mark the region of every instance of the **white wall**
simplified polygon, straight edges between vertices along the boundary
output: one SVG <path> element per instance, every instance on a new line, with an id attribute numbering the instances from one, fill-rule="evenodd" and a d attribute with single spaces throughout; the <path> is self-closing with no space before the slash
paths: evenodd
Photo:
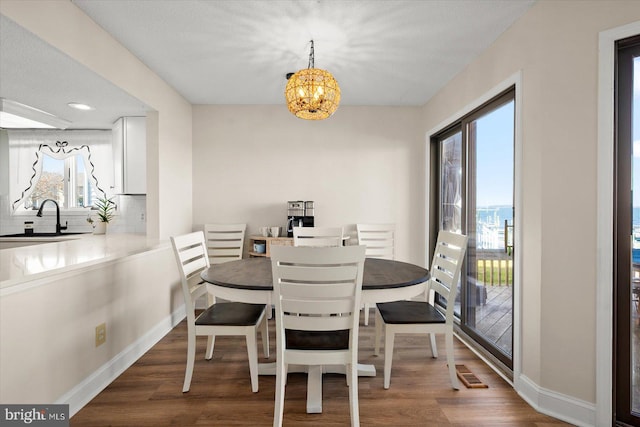
<path id="1" fill-rule="evenodd" d="M 355 107 L 341 106 L 331 118 L 323 121 L 307 121 L 296 118 L 283 105 L 273 106 L 193 106 L 193 157 L 193 221 L 196 228 L 207 222 L 247 222 L 249 234 L 257 234 L 259 226 L 285 226 L 288 200 L 313 200 L 315 204 L 315 219 L 318 226 L 341 225 L 354 232 L 356 222 L 393 222 L 397 224 L 397 258 L 424 265 L 423 230 L 423 200 L 419 191 L 423 181 L 424 147 L 417 126 L 420 109 L 407 107 Z"/>
<path id="2" fill-rule="evenodd" d="M 180 318 L 171 318 L 172 314 L 179 313 L 183 302 L 179 277 L 171 247 L 167 244 L 162 248 L 74 271 L 61 273 L 14 286 L 22 290 L 5 289 L 0 299 L 0 401 L 4 404 L 32 402 L 55 403 L 69 403 L 71 414 L 75 412 L 104 386 L 117 375 L 119 370 L 125 369 L 168 332 Z M 95 326 L 106 322 L 107 342 L 99 347 L 95 347 Z"/>
<path id="3" fill-rule="evenodd" d="M 147 117 L 147 234 L 153 237 L 167 238 L 172 235 L 190 231 L 192 218 L 191 205 L 191 105 L 174 90 L 72 3 L 66 0 L 32 1 L 1 0 L 0 12 L 45 41 L 152 108 Z"/>
<path id="4" fill-rule="evenodd" d="M 640 19 L 640 1 L 540 1 L 489 48 L 433 98 L 425 107 L 422 122 L 425 132 L 516 72 L 522 71 L 522 104 L 515 107 L 521 109 L 523 166 L 520 171 L 522 182 L 522 241 L 520 247 L 522 258 L 522 374 L 544 393 L 571 397 L 577 403 L 595 403 L 595 376 L 596 216 L 596 145 L 598 32 Z"/>

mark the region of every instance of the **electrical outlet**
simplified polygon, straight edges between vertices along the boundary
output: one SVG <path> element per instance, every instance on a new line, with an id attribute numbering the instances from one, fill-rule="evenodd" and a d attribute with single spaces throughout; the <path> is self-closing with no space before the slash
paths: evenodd
<path id="1" fill-rule="evenodd" d="M 97 347 L 105 343 L 106 341 L 106 323 L 103 323 L 95 327 L 95 346 Z"/>

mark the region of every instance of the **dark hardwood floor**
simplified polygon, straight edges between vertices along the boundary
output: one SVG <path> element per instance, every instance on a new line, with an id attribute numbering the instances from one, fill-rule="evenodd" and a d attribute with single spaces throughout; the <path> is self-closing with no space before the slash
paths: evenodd
<path id="1" fill-rule="evenodd" d="M 156 427 L 167 426 L 193 427 L 198 426 L 271 426 L 273 421 L 275 377 L 260 376 L 260 391 L 252 394 L 245 343 L 242 337 L 218 337 L 212 361 L 204 360 L 206 337 L 198 337 L 196 361 L 191 389 L 188 393 L 182 393 L 186 355 L 186 324 L 184 320 L 148 352 L 70 420 L 70 425 L 75 427 L 90 426 Z M 360 362 L 375 364 L 377 377 L 361 377 L 359 381 L 360 422 L 362 426 L 558 426 L 567 424 L 537 412 L 521 399 L 512 388 L 462 344 L 456 340 L 456 363 L 465 365 L 489 388 L 483 389 L 467 389 L 461 384 L 461 391 L 451 389 L 446 365 L 444 341 L 438 336 L 440 358 L 431 358 L 427 336 L 396 336 L 390 389 L 384 391 L 382 375 L 383 356 L 373 356 L 374 325 L 360 327 Z M 290 373 L 286 390 L 284 426 L 349 426 L 348 389 L 343 375 L 325 375 L 323 381 L 323 414 L 306 414 L 306 375 Z M 270 327 L 272 360 L 275 352 L 275 335 L 272 323 Z"/>

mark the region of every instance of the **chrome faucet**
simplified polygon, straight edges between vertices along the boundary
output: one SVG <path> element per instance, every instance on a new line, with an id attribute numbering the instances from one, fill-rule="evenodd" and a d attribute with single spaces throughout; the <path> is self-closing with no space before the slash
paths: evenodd
<path id="1" fill-rule="evenodd" d="M 43 213 L 42 213 L 44 205 L 47 203 L 45 202 L 51 202 L 55 204 L 56 210 L 56 235 L 61 234 L 61 231 L 67 229 L 68 222 L 65 222 L 65 226 L 61 226 L 60 219 L 60 212 L 58 203 L 55 200 L 51 199 L 45 199 L 41 204 L 39 209 L 36 215 L 38 217 L 42 217 Z"/>

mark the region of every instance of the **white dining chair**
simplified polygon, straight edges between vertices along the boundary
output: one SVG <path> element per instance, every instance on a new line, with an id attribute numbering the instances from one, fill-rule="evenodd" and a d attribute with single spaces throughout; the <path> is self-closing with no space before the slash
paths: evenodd
<path id="1" fill-rule="evenodd" d="M 241 223 L 237 224 L 216 224 L 210 223 L 204 225 L 204 232 L 207 250 L 209 257 L 210 264 L 217 264 L 234 260 L 242 259 L 244 246 L 246 228 L 246 224 Z"/>
<path id="2" fill-rule="evenodd" d="M 322 365 L 345 365 L 349 394 L 351 425 L 359 427 L 358 383 L 357 363 L 359 315 L 365 254 L 364 246 L 326 247 L 291 247 L 279 246 L 272 248 L 271 256 L 276 320 L 277 355 L 276 360 L 276 394 L 273 426 L 278 427 L 282 426 L 287 368 L 290 364 L 309 366 L 320 370 Z"/>
<path id="3" fill-rule="evenodd" d="M 181 285 L 184 297 L 188 331 L 187 362 L 183 387 L 183 392 L 189 392 L 195 362 L 196 336 L 208 336 L 206 355 L 205 359 L 210 360 L 213 355 L 215 340 L 215 336 L 244 335 L 246 340 L 251 380 L 252 392 L 258 392 L 258 384 L 257 330 L 261 330 L 261 335 L 265 357 L 269 357 L 268 328 L 264 304 L 251 304 L 235 302 L 223 302 L 210 304 L 204 311 L 197 316 L 195 310 L 195 301 L 200 297 L 207 294 L 207 288 L 200 277 L 200 273 L 210 266 L 203 232 L 200 231 L 170 238 L 181 278 Z M 208 302 L 213 302 L 212 297 Z"/>
<path id="4" fill-rule="evenodd" d="M 453 340 L 454 305 L 461 270 L 467 245 L 467 236 L 446 231 L 440 231 L 438 236 L 425 295 L 425 301 L 400 301 L 377 304 L 376 334 L 375 341 L 375 355 L 379 354 L 380 339 L 384 329 L 384 343 L 385 347 L 384 358 L 384 388 L 388 389 L 390 385 L 390 376 L 395 335 L 400 333 L 421 334 L 429 334 L 432 356 L 436 359 L 438 355 L 435 338 L 435 334 L 440 333 L 445 335 L 445 343 L 447 355 L 447 361 L 452 387 L 457 390 L 459 386 L 455 366 Z M 442 296 L 446 301 L 446 309 L 436 303 L 435 294 Z"/>
<path id="5" fill-rule="evenodd" d="M 293 227 L 294 246 L 326 247 L 337 246 L 342 246 L 343 232 L 342 227 Z"/>
<path id="6" fill-rule="evenodd" d="M 391 223 L 385 224 L 370 224 L 358 223 L 356 227 L 358 239 L 358 245 L 366 245 L 366 257 L 371 258 L 377 258 L 395 260 L 395 224 Z M 367 302 L 364 306 L 364 326 L 369 324 L 370 305 Z"/>

